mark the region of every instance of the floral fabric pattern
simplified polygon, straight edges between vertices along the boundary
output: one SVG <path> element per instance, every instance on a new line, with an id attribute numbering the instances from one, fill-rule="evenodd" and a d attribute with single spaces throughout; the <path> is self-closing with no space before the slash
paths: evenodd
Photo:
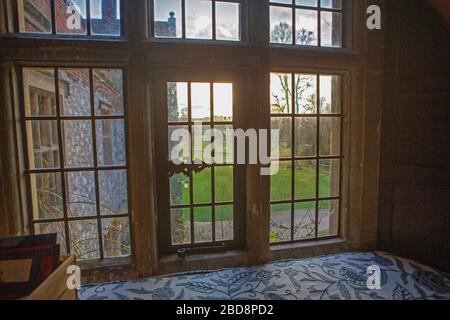
<path id="1" fill-rule="evenodd" d="M 307 259 L 280 261 L 257 267 L 227 269 L 213 272 L 192 273 L 88 286 L 84 286 L 79 292 L 79 298 L 83 300 L 175 300 L 319 300 L 450 300 L 450 276 L 412 261 L 400 258 L 381 252 L 371 252 L 369 253 L 347 253 Z M 370 275 L 367 268 L 371 266 L 377 266 L 380 271 L 380 290 L 367 288 Z"/>

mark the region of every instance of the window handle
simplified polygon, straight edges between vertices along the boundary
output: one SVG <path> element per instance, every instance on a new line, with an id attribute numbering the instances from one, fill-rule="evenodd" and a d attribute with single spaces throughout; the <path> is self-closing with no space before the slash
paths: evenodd
<path id="1" fill-rule="evenodd" d="M 172 162 L 173 161 L 168 160 L 168 169 L 169 177 L 171 177 L 175 175 L 176 174 L 183 174 L 186 176 L 190 177 L 193 173 L 191 172 L 198 173 L 204 170 L 212 167 L 212 165 L 208 164 L 204 161 L 196 160 L 191 164 L 183 164 L 177 165 Z"/>

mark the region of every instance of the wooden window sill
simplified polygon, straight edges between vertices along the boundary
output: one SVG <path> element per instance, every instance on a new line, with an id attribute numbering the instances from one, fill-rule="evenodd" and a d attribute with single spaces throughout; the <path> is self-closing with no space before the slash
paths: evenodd
<path id="1" fill-rule="evenodd" d="M 94 260 L 78 261 L 77 264 L 81 269 L 83 271 L 108 268 L 115 267 L 120 267 L 132 265 L 134 261 L 132 257 L 125 257 L 121 258 L 106 258 L 102 260 Z"/>
<path id="2" fill-rule="evenodd" d="M 125 280 L 136 279 L 140 276 L 136 268 L 133 257 L 126 257 L 122 258 L 108 258 L 103 260 L 77 261 L 77 265 L 81 268 L 82 284 L 91 284 L 109 282 Z"/>
<path id="3" fill-rule="evenodd" d="M 184 258 L 181 258 L 174 254 L 163 256 L 159 259 L 158 267 L 156 271 L 156 275 L 160 275 L 183 272 L 221 269 L 226 268 L 237 267 L 247 265 L 248 257 L 246 251 L 240 250 L 230 250 L 225 253 L 211 254 L 201 254 L 188 256 Z"/>
<path id="4" fill-rule="evenodd" d="M 153 276 L 157 276 L 185 272 L 196 272 L 209 271 L 228 268 L 248 266 L 248 256 L 246 250 L 230 250 L 225 253 L 205 254 L 192 255 L 181 259 L 177 254 L 171 254 L 160 257 L 157 269 Z M 134 259 L 131 257 L 115 258 L 101 260 L 81 261 L 77 263 L 82 270 L 82 283 L 98 283 L 111 281 L 135 279 L 139 277 L 134 265 Z M 270 261 L 274 261 L 288 259 L 298 259 L 321 255 L 330 254 L 348 251 L 349 249 L 347 241 L 339 238 L 316 241 L 273 245 L 272 244 L 270 252 Z"/>
<path id="5" fill-rule="evenodd" d="M 293 243 L 275 245 L 271 245 L 270 252 L 270 260 L 273 261 L 287 259 L 294 259 L 309 258 L 309 257 L 343 252 L 349 250 L 348 242 L 341 238 L 335 238 L 333 239 L 328 239 L 324 240 Z"/>

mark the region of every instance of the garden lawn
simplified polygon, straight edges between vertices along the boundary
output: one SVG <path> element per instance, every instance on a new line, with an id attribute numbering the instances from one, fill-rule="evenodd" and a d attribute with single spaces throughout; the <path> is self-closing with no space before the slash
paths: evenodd
<path id="1" fill-rule="evenodd" d="M 296 196 L 295 200 L 312 199 L 316 197 L 316 177 L 315 167 L 303 166 L 300 170 L 296 170 L 295 192 Z M 291 201 L 290 191 L 292 169 L 287 165 L 281 165 L 278 174 L 271 177 L 271 201 Z M 216 167 L 215 177 L 216 181 L 216 202 L 227 201 L 232 201 L 233 185 L 232 187 L 233 175 L 233 171 L 231 166 L 225 167 Z M 211 203 L 211 169 L 208 169 L 194 175 L 193 179 L 194 191 L 194 203 L 197 204 Z M 207 222 L 211 221 L 212 215 L 212 209 L 209 205 L 205 207 L 196 207 L 194 211 L 194 218 L 196 222 Z M 222 206 L 218 205 L 216 208 L 216 221 L 227 221 L 232 220 L 233 212 L 232 206 Z M 325 197 L 329 195 L 330 185 L 330 178 L 328 172 L 321 170 L 320 173 L 319 184 L 320 194 Z M 315 202 L 301 202 L 296 205 L 296 209 L 300 209 L 315 208 Z M 273 206 L 276 211 L 281 211 L 290 210 L 290 203 Z M 183 203 L 189 203 L 189 187 L 183 187 Z M 183 217 L 189 222 L 189 210 L 184 210 Z M 325 209 L 326 205 L 322 207 Z"/>

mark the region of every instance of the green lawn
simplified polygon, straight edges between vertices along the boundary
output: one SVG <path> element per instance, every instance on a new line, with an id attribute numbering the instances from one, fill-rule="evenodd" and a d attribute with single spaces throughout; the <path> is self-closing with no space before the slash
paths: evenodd
<path id="1" fill-rule="evenodd" d="M 298 200 L 315 198 L 316 188 L 315 167 L 303 165 L 301 168 L 296 170 L 295 199 Z M 271 200 L 276 201 L 285 200 L 289 201 L 291 197 L 290 195 L 291 177 L 292 171 L 289 164 L 282 164 L 277 175 L 271 176 Z M 215 167 L 216 191 L 216 202 L 223 201 L 232 201 L 233 186 L 232 188 L 233 172 L 231 165 L 230 167 Z M 194 175 L 193 179 L 194 191 L 194 203 L 198 204 L 211 202 L 211 169 L 208 169 Z M 319 188 L 321 197 L 327 197 L 329 193 L 330 178 L 328 172 L 320 170 Z M 199 207 L 194 210 L 195 220 L 199 222 L 211 221 L 211 207 Z M 216 206 L 216 220 L 232 220 L 232 206 Z M 189 189 L 186 176 L 186 182 L 183 188 L 183 204 L 189 204 Z M 297 203 L 296 209 L 315 208 L 315 202 Z M 281 211 L 290 210 L 290 204 L 272 206 L 274 211 Z M 188 220 L 189 216 L 188 209 L 183 213 L 184 219 Z"/>

